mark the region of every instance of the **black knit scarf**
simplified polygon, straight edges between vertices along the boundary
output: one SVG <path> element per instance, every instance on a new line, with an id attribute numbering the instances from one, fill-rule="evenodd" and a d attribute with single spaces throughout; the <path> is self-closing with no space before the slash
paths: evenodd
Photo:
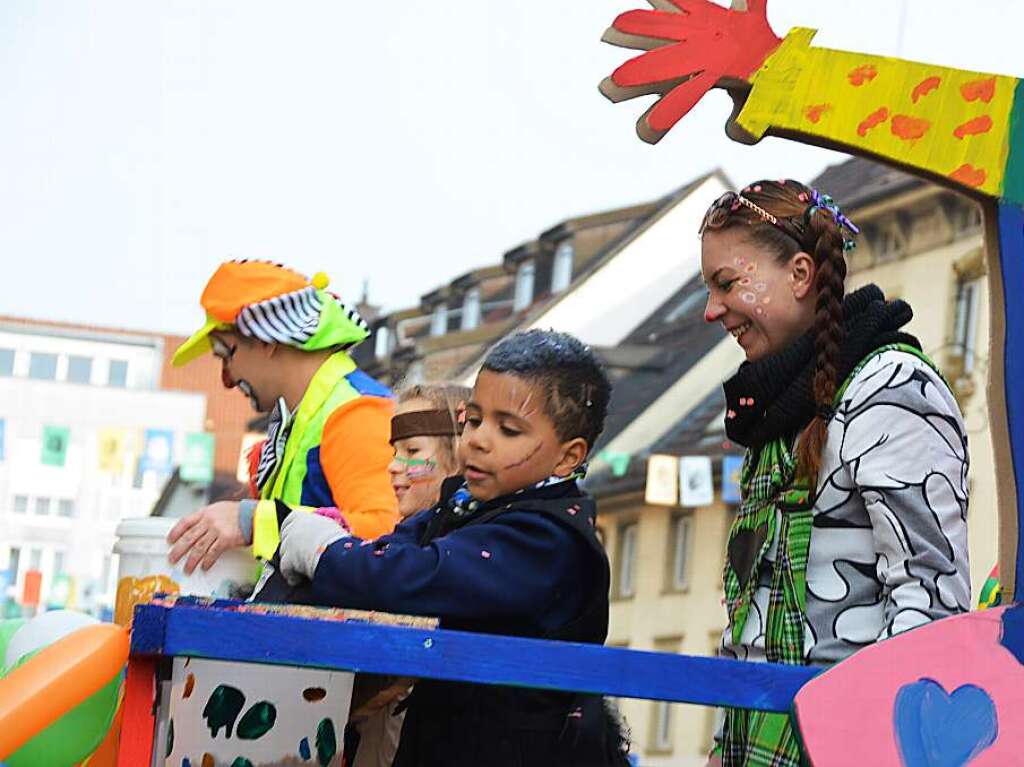
<path id="1" fill-rule="evenodd" d="M 813 396 L 814 342 L 813 329 L 781 352 L 754 362 L 743 363 L 737 373 L 723 384 L 727 403 L 726 432 L 730 440 L 744 447 L 755 449 L 778 437 L 793 438 L 811 421 L 817 411 Z M 841 384 L 860 361 L 876 348 L 891 343 L 905 343 L 920 349 L 920 343 L 915 337 L 898 331 L 914 316 L 911 307 L 902 300 L 887 302 L 881 290 L 876 285 L 868 285 L 846 296 L 843 307 L 846 333 L 838 369 L 837 385 Z"/>

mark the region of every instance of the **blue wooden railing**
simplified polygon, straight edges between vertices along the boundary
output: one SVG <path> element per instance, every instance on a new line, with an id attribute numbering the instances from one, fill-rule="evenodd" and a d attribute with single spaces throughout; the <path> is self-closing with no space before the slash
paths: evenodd
<path id="1" fill-rule="evenodd" d="M 738 662 L 733 660 L 611 648 L 599 646 L 452 631 L 248 612 L 234 608 L 179 603 L 172 605 L 150 604 L 137 606 L 133 623 L 120 764 L 147 764 L 152 747 L 153 716 L 158 662 L 161 658 L 182 657 L 328 669 L 367 673 L 603 694 L 610 696 L 788 712 L 797 691 L 820 671 L 814 668 Z"/>

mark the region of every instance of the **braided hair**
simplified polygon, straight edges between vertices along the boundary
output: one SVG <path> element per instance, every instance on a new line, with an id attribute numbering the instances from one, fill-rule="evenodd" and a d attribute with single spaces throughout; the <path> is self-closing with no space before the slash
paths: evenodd
<path id="1" fill-rule="evenodd" d="M 854 234 L 858 231 L 831 200 L 799 182 L 791 180 L 763 180 L 744 188 L 740 194 L 730 193 L 719 199 L 707 213 L 701 227 L 701 234 L 708 230 L 720 231 L 744 226 L 747 242 L 773 254 L 778 263 L 785 264 L 797 253 L 804 252 L 811 256 L 816 267 L 814 322 L 812 328 L 815 352 L 812 392 L 816 408 L 815 415 L 802 432 L 797 444 L 798 474 L 815 487 L 837 387 L 841 351 L 845 337 L 843 306 L 847 268 L 845 253 L 854 243 L 844 234 L 844 228 Z"/>

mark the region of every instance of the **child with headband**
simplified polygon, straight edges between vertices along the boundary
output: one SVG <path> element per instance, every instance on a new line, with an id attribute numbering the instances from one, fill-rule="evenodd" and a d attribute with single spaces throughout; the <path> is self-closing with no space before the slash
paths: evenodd
<path id="1" fill-rule="evenodd" d="M 467 387 L 451 384 L 418 384 L 408 386 L 399 391 L 396 412 L 391 425 L 391 444 L 394 450 L 394 456 L 388 468 L 401 517 L 405 519 L 419 511 L 433 507 L 438 502 L 443 479 L 461 474 L 456 454 L 460 407 L 470 398 L 471 390 Z"/>
<path id="2" fill-rule="evenodd" d="M 391 444 L 395 453 L 388 469 L 402 519 L 407 519 L 417 512 L 434 507 L 438 502 L 444 478 L 460 474 L 456 452 L 461 408 L 471 395 L 470 388 L 454 384 L 413 384 L 398 390 L 396 408 L 391 423 Z M 358 746 L 352 749 L 346 737 L 346 754 L 353 767 L 391 767 L 395 755 L 404 718 L 404 701 L 410 688 L 409 680 L 389 678 L 387 682 L 390 686 L 382 696 L 378 688 L 374 697 L 387 701 L 354 717 L 352 725 L 359 736 Z"/>

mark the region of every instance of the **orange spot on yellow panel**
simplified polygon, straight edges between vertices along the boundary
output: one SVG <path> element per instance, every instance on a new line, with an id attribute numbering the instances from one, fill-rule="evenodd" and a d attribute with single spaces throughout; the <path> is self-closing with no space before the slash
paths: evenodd
<path id="1" fill-rule="evenodd" d="M 941 82 L 941 78 L 937 76 L 931 76 L 921 81 L 912 91 L 912 101 L 916 104 L 920 98 L 927 95 L 931 92 L 938 88 Z"/>
<path id="2" fill-rule="evenodd" d="M 989 78 L 967 82 L 961 86 L 960 91 L 963 98 L 967 101 L 971 102 L 979 99 L 988 104 L 994 96 L 996 83 L 994 76 Z"/>
<path id="3" fill-rule="evenodd" d="M 912 117 L 907 115 L 894 115 L 891 124 L 891 130 L 894 135 L 905 140 L 915 140 L 920 138 L 927 132 L 930 127 L 930 122 L 924 119 Z"/>
<path id="4" fill-rule="evenodd" d="M 953 132 L 957 138 L 962 139 L 966 136 L 982 134 L 990 131 L 993 126 L 993 120 L 987 115 L 983 115 L 966 122 L 958 126 Z"/>
<path id="5" fill-rule="evenodd" d="M 976 168 L 969 164 L 963 164 L 949 175 L 951 179 L 968 186 L 975 187 L 979 187 L 984 184 L 987 177 L 986 171 L 981 168 Z"/>
<path id="6" fill-rule="evenodd" d="M 889 116 L 888 108 L 882 107 L 868 115 L 858 126 L 857 131 L 859 136 L 864 137 L 867 135 L 868 131 L 887 120 Z"/>
<path id="7" fill-rule="evenodd" d="M 871 65 L 863 65 L 851 70 L 848 74 L 848 79 L 853 86 L 858 87 L 874 79 L 877 75 L 877 69 Z"/>
<path id="8" fill-rule="evenodd" d="M 805 115 L 809 121 L 815 124 L 819 122 L 824 113 L 832 109 L 832 105 L 826 103 L 824 104 L 820 104 L 808 106 L 805 110 Z"/>

